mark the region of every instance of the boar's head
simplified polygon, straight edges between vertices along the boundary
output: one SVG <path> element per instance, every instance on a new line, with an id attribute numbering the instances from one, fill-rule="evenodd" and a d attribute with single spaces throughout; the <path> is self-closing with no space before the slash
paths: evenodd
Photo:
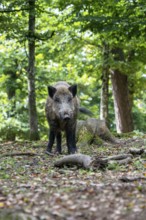
<path id="1" fill-rule="evenodd" d="M 77 91 L 77 85 L 73 85 L 68 87 L 64 86 L 57 87 L 57 88 L 52 86 L 48 86 L 48 91 L 49 95 L 52 100 L 52 109 L 58 119 L 65 121 L 67 121 L 73 118 L 76 111 L 76 105 L 75 98 Z"/>

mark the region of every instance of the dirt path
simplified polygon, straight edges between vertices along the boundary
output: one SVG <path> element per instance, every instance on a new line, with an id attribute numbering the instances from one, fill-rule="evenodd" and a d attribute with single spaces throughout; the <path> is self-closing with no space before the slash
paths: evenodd
<path id="1" fill-rule="evenodd" d="M 99 220 L 146 220 L 146 179 L 137 179 L 139 180 L 125 182 L 121 181 L 121 177 L 126 176 L 131 177 L 135 176 L 146 177 L 146 155 L 138 156 L 134 157 L 131 163 L 127 165 L 113 165 L 104 171 L 98 170 L 89 170 L 77 169 L 76 167 L 59 169 L 53 167 L 54 160 L 58 159 L 59 156 L 52 157 L 44 154 L 46 143 L 42 142 L 20 142 L 10 143 L 0 143 L 0 155 L 17 152 L 22 153 L 30 152 L 33 154 L 21 155 L 1 156 L 0 161 L 0 220 L 10 219 L 55 220 L 59 219 L 68 220 L 80 220 L 84 219 Z M 92 145 L 87 149 L 81 148 L 80 152 L 92 155 L 101 156 L 114 155 L 123 153 L 127 153 L 130 147 L 134 147 L 138 148 L 142 147 L 146 148 L 144 140 L 145 139 L 136 138 L 123 141 L 119 144 L 113 145 L 107 143 L 103 146 L 99 147 Z"/>

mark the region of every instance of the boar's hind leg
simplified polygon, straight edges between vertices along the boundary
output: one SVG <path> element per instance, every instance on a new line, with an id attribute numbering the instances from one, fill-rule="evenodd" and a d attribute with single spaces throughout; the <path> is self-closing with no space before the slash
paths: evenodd
<path id="1" fill-rule="evenodd" d="M 54 144 L 55 136 L 55 131 L 51 129 L 50 128 L 49 139 L 49 140 L 47 148 L 46 153 L 49 152 L 47 153 L 51 153 L 53 144 Z"/>
<path id="2" fill-rule="evenodd" d="M 75 129 L 67 129 L 66 134 L 67 143 L 68 151 L 69 154 L 73 154 L 77 151 L 76 147 L 75 134 Z"/>
<path id="3" fill-rule="evenodd" d="M 61 146 L 61 132 L 57 132 L 56 138 L 57 140 L 57 146 L 56 150 L 60 155 L 61 153 L 61 149 L 62 151 Z"/>

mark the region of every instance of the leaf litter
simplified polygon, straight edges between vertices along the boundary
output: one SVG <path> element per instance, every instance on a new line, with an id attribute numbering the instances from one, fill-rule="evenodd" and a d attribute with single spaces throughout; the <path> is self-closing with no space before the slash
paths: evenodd
<path id="1" fill-rule="evenodd" d="M 46 145 L 46 142 L 9 142 L 0 144 L 0 154 L 7 154 L 16 152 L 23 153 L 29 152 L 31 155 L 19 155 L 0 158 L 0 220 L 8 219 L 7 216 L 9 215 L 10 219 L 55 220 L 59 219 L 70 220 L 90 219 L 113 220 L 129 219 L 134 220 L 141 220 L 145 219 L 146 209 L 146 205 L 145 201 L 146 195 L 146 183 L 145 179 L 146 173 L 146 156 L 138 156 L 129 164 L 110 167 L 103 171 L 99 170 L 91 170 L 77 169 L 76 167 L 70 168 L 65 167 L 61 169 L 55 168 L 53 165 L 55 160 L 61 157 L 59 156 L 49 156 L 44 153 Z M 146 148 L 144 145 L 144 140 L 139 138 L 134 139 L 128 139 L 121 143 L 113 145 L 106 143 L 104 147 L 92 146 L 90 152 L 88 148 L 87 151 L 91 154 L 89 155 L 96 154 L 91 150 L 97 148 L 96 152 L 99 156 L 112 156 L 112 155 L 128 153 L 128 149 L 132 147 L 140 148 L 142 147 Z M 79 150 L 85 154 L 87 150 L 83 148 Z M 129 178 L 134 178 L 132 181 L 125 181 Z M 140 176 L 141 178 L 136 178 Z"/>

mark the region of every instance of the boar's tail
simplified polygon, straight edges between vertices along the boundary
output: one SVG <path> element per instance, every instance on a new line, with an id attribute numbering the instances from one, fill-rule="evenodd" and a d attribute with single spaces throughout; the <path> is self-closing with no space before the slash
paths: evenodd
<path id="1" fill-rule="evenodd" d="M 80 107 L 79 110 L 80 112 L 90 116 L 93 116 L 93 113 L 89 110 L 84 107 Z"/>

